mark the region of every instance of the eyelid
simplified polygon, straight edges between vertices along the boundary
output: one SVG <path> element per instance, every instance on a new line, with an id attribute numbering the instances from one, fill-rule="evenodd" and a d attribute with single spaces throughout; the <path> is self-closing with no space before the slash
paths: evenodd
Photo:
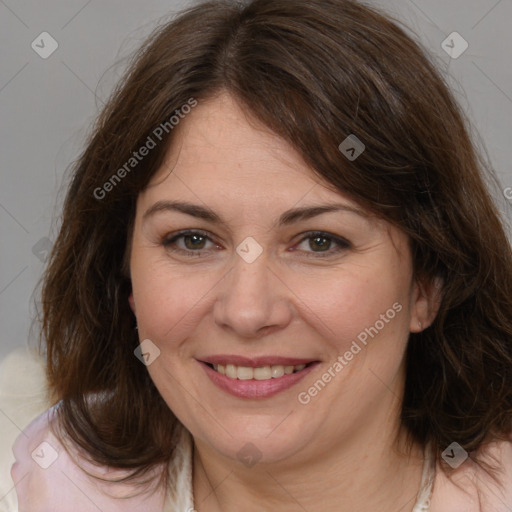
<path id="1" fill-rule="evenodd" d="M 162 243 L 169 243 L 177 238 L 181 236 L 188 235 L 192 235 L 196 234 L 210 238 L 211 238 L 210 234 L 204 230 L 198 229 L 185 229 L 165 235 L 162 239 Z"/>
<path id="2" fill-rule="evenodd" d="M 301 239 L 294 245 L 296 246 L 308 239 L 316 237 L 323 237 L 329 239 L 334 242 L 338 247 L 334 250 L 330 249 L 326 251 L 302 251 L 309 257 L 314 257 L 319 258 L 332 256 L 344 250 L 352 248 L 352 245 L 350 241 L 343 237 L 329 233 L 330 232 L 314 230 L 309 232 L 301 233 Z"/>
<path id="3" fill-rule="evenodd" d="M 199 235 L 204 237 L 217 246 L 220 245 L 209 232 L 199 229 L 186 229 L 170 234 L 163 237 L 161 242 L 164 247 L 166 247 L 170 245 L 180 238 L 189 235 Z M 201 252 L 199 251 L 186 251 L 189 252 Z"/>

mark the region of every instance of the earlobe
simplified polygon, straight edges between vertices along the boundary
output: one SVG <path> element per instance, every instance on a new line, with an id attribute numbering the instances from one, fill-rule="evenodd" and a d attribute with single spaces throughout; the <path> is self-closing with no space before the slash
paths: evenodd
<path id="1" fill-rule="evenodd" d="M 431 283 L 417 281 L 414 285 L 412 300 L 412 304 L 410 326 L 410 332 L 417 333 L 422 331 L 432 324 L 439 310 L 442 296 L 442 285 L 443 283 L 441 278 L 435 278 Z"/>
<path id="2" fill-rule="evenodd" d="M 136 311 L 135 304 L 133 296 L 133 292 L 131 292 L 128 299 L 129 301 L 130 307 L 133 313 L 136 314 Z"/>

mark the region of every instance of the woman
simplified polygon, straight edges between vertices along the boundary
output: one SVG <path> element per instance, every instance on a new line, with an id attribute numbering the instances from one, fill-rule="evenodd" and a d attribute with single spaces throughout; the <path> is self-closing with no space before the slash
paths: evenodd
<path id="1" fill-rule="evenodd" d="M 352 0 L 255 0 L 244 6 L 220 1 L 198 5 L 158 30 L 143 47 L 104 110 L 74 173 L 64 208 L 62 226 L 44 279 L 42 332 L 47 352 L 47 374 L 55 405 L 20 435 L 14 449 L 17 461 L 12 471 L 21 510 L 186 511 L 278 510 L 373 511 L 503 511 L 512 509 L 512 451 L 510 442 L 512 403 L 512 266 L 510 246 L 484 183 L 483 171 L 455 101 L 421 49 L 394 22 Z"/>

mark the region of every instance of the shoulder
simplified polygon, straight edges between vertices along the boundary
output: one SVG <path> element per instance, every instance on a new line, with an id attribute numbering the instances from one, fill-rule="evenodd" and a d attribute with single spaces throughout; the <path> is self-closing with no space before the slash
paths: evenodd
<path id="1" fill-rule="evenodd" d="M 10 469 L 14 461 L 12 447 L 23 428 L 50 406 L 46 390 L 46 382 L 43 361 L 36 352 L 26 347 L 21 347 L 11 352 L 0 361 L 0 486 L 0 512 L 12 512 L 17 510 L 17 501 L 10 474 Z"/>
<path id="2" fill-rule="evenodd" d="M 111 512 L 127 512 L 143 510 L 163 511 L 165 495 L 164 489 L 156 490 L 153 485 L 152 492 L 142 491 L 133 484 L 117 482 L 103 482 L 100 478 L 116 479 L 125 475 L 122 471 L 93 465 L 82 456 L 79 450 L 68 443 L 64 446 L 52 431 L 52 423 L 58 420 L 58 404 L 44 413 L 31 423 L 16 440 L 13 450 L 16 461 L 12 467 L 11 474 L 16 486 L 19 508 L 25 512 L 68 512 L 72 510 L 79 512 L 96 512 L 101 509 Z"/>
<path id="3" fill-rule="evenodd" d="M 431 503 L 431 512 L 510 512 L 512 508 L 512 440 L 489 441 L 476 453 L 474 453 L 448 475 L 444 473 L 438 464 Z M 476 461 L 485 462 L 495 469 L 494 478 Z"/>
<path id="4" fill-rule="evenodd" d="M 122 477 L 122 472 L 110 468 L 93 466 L 84 459 L 76 448 L 67 441 L 65 446 L 54 434 L 52 428 L 53 422 L 58 421 L 57 407 L 50 408 L 42 359 L 28 349 L 18 349 L 0 362 L 0 423 L 0 512 L 65 511 L 83 512 L 103 510 L 111 512 L 139 510 L 164 511 L 185 511 L 192 510 L 191 458 L 193 442 L 189 433 L 184 429 L 177 449 L 176 456 L 169 468 L 175 483 L 169 502 L 164 504 L 166 492 L 141 494 L 139 490 L 127 484 L 105 484 L 87 474 L 84 470 L 101 477 L 111 478 Z"/>

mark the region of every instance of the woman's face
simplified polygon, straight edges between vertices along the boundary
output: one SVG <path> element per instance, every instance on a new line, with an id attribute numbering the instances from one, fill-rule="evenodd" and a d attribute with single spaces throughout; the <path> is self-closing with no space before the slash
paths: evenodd
<path id="1" fill-rule="evenodd" d="M 411 258 L 406 236 L 386 222 L 367 215 L 355 202 L 322 183 L 290 145 L 247 118 L 229 95 L 199 104 L 181 123 L 164 164 L 145 191 L 138 197 L 130 263 L 133 294 L 129 299 L 137 317 L 140 339 L 147 354 L 148 371 L 166 402 L 204 450 L 246 463 L 250 459 L 277 463 L 316 456 L 364 435 L 381 436 L 396 429 L 404 380 L 404 353 L 409 333 L 427 325 L 427 302 L 413 280 Z M 346 163 L 340 152 L 340 168 Z"/>

